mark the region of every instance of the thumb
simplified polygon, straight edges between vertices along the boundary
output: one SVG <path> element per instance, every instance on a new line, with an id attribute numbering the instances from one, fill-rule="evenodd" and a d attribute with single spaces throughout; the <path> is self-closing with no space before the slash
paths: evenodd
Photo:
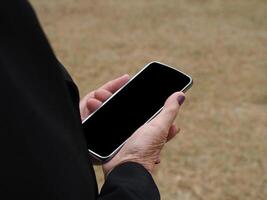
<path id="1" fill-rule="evenodd" d="M 169 129 L 173 123 L 178 113 L 180 107 L 183 103 L 185 99 L 185 97 L 184 93 L 180 92 L 175 92 L 177 93 L 172 94 L 166 101 L 160 113 L 153 119 L 148 123 L 154 124 L 159 126 L 163 126 L 164 129 Z"/>

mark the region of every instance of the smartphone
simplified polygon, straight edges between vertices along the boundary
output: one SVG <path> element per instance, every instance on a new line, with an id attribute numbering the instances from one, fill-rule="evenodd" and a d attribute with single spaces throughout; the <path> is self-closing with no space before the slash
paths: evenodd
<path id="1" fill-rule="evenodd" d="M 86 118 L 83 122 L 83 128 L 87 143 L 89 154 L 98 161 L 102 162 L 106 162 L 116 154 L 127 140 L 139 127 L 148 122 L 160 112 L 167 98 L 175 92 L 180 91 L 184 92 L 189 89 L 193 82 L 191 77 L 175 68 L 166 65 L 159 62 L 152 62 L 148 64 L 121 88 L 102 104 L 103 105 Z"/>

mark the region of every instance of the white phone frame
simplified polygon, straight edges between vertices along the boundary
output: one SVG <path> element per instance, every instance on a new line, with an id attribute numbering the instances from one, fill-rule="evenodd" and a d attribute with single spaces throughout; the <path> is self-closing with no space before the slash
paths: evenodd
<path id="1" fill-rule="evenodd" d="M 152 61 L 146 65 L 136 74 L 123 86 L 109 97 L 100 107 L 93 112 L 86 118 L 82 121 L 82 124 L 86 121 L 95 113 L 102 107 L 119 92 L 126 86 L 137 76 L 145 69 L 150 65 L 154 63 L 157 63 L 164 66 L 168 67 L 177 71 L 183 74 L 189 78 L 190 80 L 188 84 L 180 91 L 185 92 L 192 86 L 193 82 L 193 80 L 190 76 L 179 70 L 175 68 L 157 61 Z M 102 156 L 89 149 L 88 150 L 89 154 L 95 159 L 100 162 L 103 163 L 108 161 L 116 155 L 116 154 L 122 147 L 127 141 L 129 139 L 127 139 L 109 155 L 107 156 Z M 144 123 L 145 124 L 149 122 L 151 120 L 161 111 L 163 107 L 161 107 L 151 118 Z"/>

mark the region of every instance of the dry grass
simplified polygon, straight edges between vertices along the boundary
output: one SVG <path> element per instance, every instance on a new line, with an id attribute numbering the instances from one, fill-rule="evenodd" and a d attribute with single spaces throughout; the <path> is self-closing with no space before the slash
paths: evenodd
<path id="1" fill-rule="evenodd" d="M 267 199 L 267 60 L 267 4 L 265 0 L 237 0 L 233 1 L 225 0 L 165 0 L 132 1 L 114 0 L 97 1 L 81 0 L 45 0 L 32 0 L 47 34 L 58 56 L 70 71 L 80 88 L 81 96 L 105 82 L 124 73 L 134 74 L 145 64 L 153 59 L 178 67 L 193 76 L 195 84 L 187 95 L 187 100 L 177 121 L 183 132 L 167 146 L 162 154 L 162 164 L 154 175 L 164 200 L 186 199 L 225 200 L 248 200 L 252 199 L 263 200 Z M 102 180 L 101 172 L 97 169 L 98 179 Z"/>

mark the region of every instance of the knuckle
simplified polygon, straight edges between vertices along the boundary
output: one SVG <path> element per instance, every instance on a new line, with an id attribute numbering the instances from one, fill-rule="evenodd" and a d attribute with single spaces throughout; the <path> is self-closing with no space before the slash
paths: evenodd
<path id="1" fill-rule="evenodd" d="M 150 125 L 150 130 L 151 128 L 153 132 L 153 130 L 161 133 L 165 135 L 166 134 L 168 133 L 168 128 L 167 127 L 163 125 L 158 123 L 153 123 L 153 121 Z"/>
<path id="2" fill-rule="evenodd" d="M 178 110 L 179 109 L 175 106 L 170 106 L 166 109 L 169 114 L 173 115 L 177 114 Z"/>
<path id="3" fill-rule="evenodd" d="M 90 98 L 94 98 L 95 96 L 95 91 L 93 91 L 89 93 L 88 96 Z"/>
<path id="4" fill-rule="evenodd" d="M 95 95 L 99 95 L 100 92 L 101 94 L 102 89 L 100 88 L 95 91 Z"/>
<path id="5" fill-rule="evenodd" d="M 107 85 L 112 85 L 113 84 L 113 80 L 111 80 L 107 82 Z"/>

